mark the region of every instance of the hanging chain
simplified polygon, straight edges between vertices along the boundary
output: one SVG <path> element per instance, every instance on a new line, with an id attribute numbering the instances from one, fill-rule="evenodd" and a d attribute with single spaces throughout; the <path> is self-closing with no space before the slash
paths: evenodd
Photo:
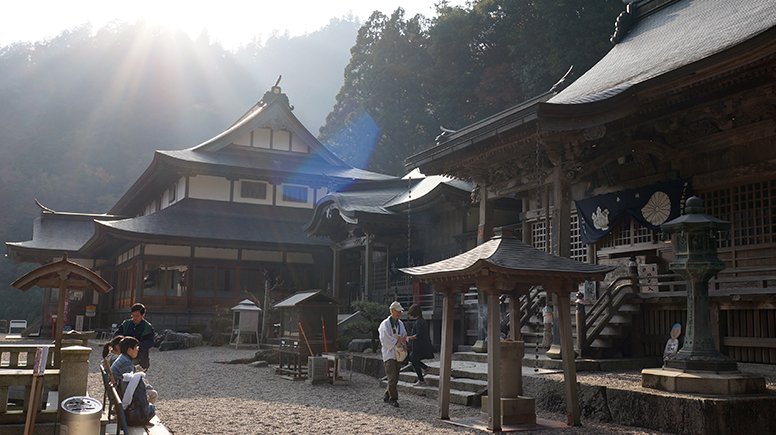
<path id="1" fill-rule="evenodd" d="M 536 123 L 536 145 L 535 149 L 536 169 L 536 203 L 537 215 L 541 210 L 541 196 L 540 189 L 541 185 L 540 180 L 540 127 L 538 121 Z M 545 244 L 549 243 L 548 237 L 548 232 L 547 223 L 545 219 Z M 535 246 L 535 243 L 532 244 Z"/>

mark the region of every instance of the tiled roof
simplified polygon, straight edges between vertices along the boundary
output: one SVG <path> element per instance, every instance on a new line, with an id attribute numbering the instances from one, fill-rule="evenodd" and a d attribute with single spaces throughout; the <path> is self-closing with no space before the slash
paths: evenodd
<path id="1" fill-rule="evenodd" d="M 288 308 L 293 307 L 301 303 L 314 301 L 317 302 L 327 302 L 339 304 L 337 300 L 319 290 L 313 290 L 315 291 L 298 292 L 287 298 L 278 302 L 274 306 L 274 308 Z"/>
<path id="2" fill-rule="evenodd" d="M 496 237 L 462 254 L 451 258 L 427 265 L 401 269 L 405 273 L 421 279 L 432 279 L 438 277 L 466 276 L 476 272 L 490 265 L 501 271 L 518 275 L 542 275 L 553 274 L 554 277 L 594 275 L 604 274 L 616 268 L 615 266 L 608 266 L 588 264 L 556 256 L 532 247 L 513 237 Z"/>
<path id="3" fill-rule="evenodd" d="M 179 202 L 152 214 L 118 221 L 96 221 L 102 226 L 109 230 L 149 237 L 160 237 L 210 240 L 222 243 L 236 242 L 316 245 L 327 246 L 328 242 L 321 239 L 309 238 L 301 229 L 310 216 L 310 210 L 191 199 L 185 199 Z"/>
<path id="4" fill-rule="evenodd" d="M 374 180 L 395 179 L 396 177 L 377 173 L 346 166 L 337 166 L 329 164 L 320 158 L 313 160 L 312 156 L 306 155 L 298 157 L 290 155 L 273 153 L 264 153 L 260 151 L 230 152 L 226 150 L 221 150 L 217 152 L 186 149 L 187 150 L 157 151 L 157 153 L 185 162 L 224 166 L 252 170 L 268 171 L 275 174 L 296 174 L 304 176 L 323 176 L 344 179 L 357 179 Z"/>
<path id="5" fill-rule="evenodd" d="M 600 61 L 562 92 L 550 99 L 548 103 L 565 104 L 575 104 L 603 100 L 626 90 L 632 86 L 723 51 L 747 40 L 776 25 L 773 0 L 685 0 L 674 3 L 636 23 L 634 29 Z"/>
<path id="6" fill-rule="evenodd" d="M 76 252 L 91 238 L 95 231 L 94 219 L 109 219 L 108 215 L 43 213 L 41 217 L 35 218 L 33 226 L 33 235 L 32 240 L 19 242 L 6 242 L 8 246 L 30 249 Z"/>

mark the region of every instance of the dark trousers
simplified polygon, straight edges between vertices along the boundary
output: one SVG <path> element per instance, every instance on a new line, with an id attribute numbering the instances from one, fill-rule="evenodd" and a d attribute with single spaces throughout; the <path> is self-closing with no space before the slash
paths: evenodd
<path id="1" fill-rule="evenodd" d="M 385 397 L 388 397 L 389 399 L 398 400 L 398 393 L 397 386 L 399 378 L 400 367 L 400 363 L 395 359 L 390 359 L 384 362 L 385 371 L 387 376 L 387 386 L 385 392 Z"/>
<path id="2" fill-rule="evenodd" d="M 429 369 L 425 363 L 423 363 L 421 359 L 417 358 L 414 352 L 410 352 L 409 358 L 417 375 L 419 381 L 424 381 L 423 370 Z"/>

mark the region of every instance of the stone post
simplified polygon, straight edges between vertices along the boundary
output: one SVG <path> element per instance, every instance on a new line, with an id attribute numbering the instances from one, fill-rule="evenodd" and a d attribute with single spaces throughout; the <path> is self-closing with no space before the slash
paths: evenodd
<path id="1" fill-rule="evenodd" d="M 66 347 L 61 350 L 62 357 L 60 371 L 59 398 L 60 402 L 70 397 L 77 396 L 85 396 L 87 392 L 87 387 L 89 367 L 89 357 L 91 353 L 91 348 L 82 346 L 72 346 Z"/>

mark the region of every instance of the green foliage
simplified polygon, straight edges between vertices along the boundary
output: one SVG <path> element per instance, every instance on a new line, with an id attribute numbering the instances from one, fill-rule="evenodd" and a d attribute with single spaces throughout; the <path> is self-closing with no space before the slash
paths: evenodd
<path id="1" fill-rule="evenodd" d="M 350 323 L 346 327 L 346 331 L 354 334 L 370 334 L 372 343 L 371 344 L 373 351 L 377 352 L 378 329 L 381 323 L 390 313 L 388 306 L 374 302 L 364 301 L 356 301 L 351 304 L 352 311 L 360 313 L 364 320 Z"/>
<path id="2" fill-rule="evenodd" d="M 281 73 L 284 77 L 281 85 L 298 109 L 296 115 L 312 131 L 322 124 L 342 80 L 342 67 L 347 63 L 359 23 L 351 19 L 334 19 L 324 29 L 296 38 L 274 35 L 264 44 L 254 41 L 231 53 L 205 34 L 193 41 L 186 34 L 141 22 L 134 24 L 115 22 L 95 32 L 88 25 L 72 28 L 53 38 L 37 42 L 20 42 L 0 47 L 0 199 L 4 210 L 0 217 L 0 240 L 21 241 L 31 239 L 32 220 L 41 214 L 33 199 L 57 211 L 104 213 L 121 197 L 150 163 L 155 151 L 193 147 L 226 129 L 267 91 Z M 24 293 L 6 286 L 0 287 L 0 303 L 3 319 L 33 319 L 40 315 L 41 294 L 32 290 Z M 0 282 L 10 283 L 20 276 L 14 263 L 4 257 L 0 261 Z"/>
<path id="3" fill-rule="evenodd" d="M 619 0 L 597 0 L 528 2 L 524 0 L 481 0 L 469 3 L 466 7 L 451 6 L 443 1 L 437 5 L 437 16 L 430 20 L 417 16 L 406 19 L 401 7 L 388 17 L 376 11 L 360 29 L 337 101 L 321 130 L 320 139 L 349 163 L 376 171 L 400 175 L 404 173 L 403 160 L 433 145 L 441 125 L 456 130 L 547 91 L 573 64 L 577 76 L 588 69 L 612 47 L 608 40 L 615 20 L 624 7 Z"/>

